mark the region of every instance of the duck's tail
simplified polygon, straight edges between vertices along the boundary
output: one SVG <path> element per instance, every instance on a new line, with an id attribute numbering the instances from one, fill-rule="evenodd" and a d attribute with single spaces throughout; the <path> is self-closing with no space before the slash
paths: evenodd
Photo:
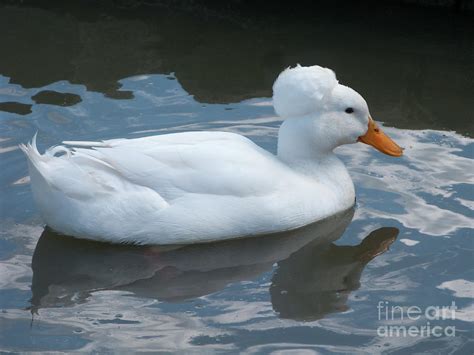
<path id="1" fill-rule="evenodd" d="M 48 191 L 55 194 L 61 193 L 70 197 L 79 198 L 92 197 L 96 191 L 111 191 L 111 186 L 107 183 L 107 179 L 101 178 L 94 174 L 88 173 L 91 169 L 100 173 L 115 173 L 114 169 L 108 164 L 93 156 L 93 150 L 89 150 L 91 154 L 85 154 L 81 148 L 71 147 L 71 148 L 61 145 L 54 146 L 47 149 L 42 155 L 38 150 L 36 143 L 37 133 L 28 144 L 19 144 L 20 149 L 24 152 L 28 160 L 29 171 L 31 187 L 38 201 L 40 195 L 46 199 Z M 100 142 L 77 142 L 76 146 L 86 147 L 107 146 Z M 72 142 L 64 142 L 64 144 L 71 144 Z M 82 161 L 82 165 L 77 163 Z"/>
<path id="2" fill-rule="evenodd" d="M 19 147 L 24 153 L 28 160 L 29 173 L 30 177 L 30 181 L 33 185 L 33 179 L 37 180 L 40 176 L 45 182 L 47 181 L 46 177 L 47 163 L 52 157 L 47 154 L 41 154 L 38 150 L 36 142 L 37 134 L 36 132 L 31 141 L 26 144 L 20 144 Z"/>
<path id="3" fill-rule="evenodd" d="M 33 180 L 33 179 L 38 180 L 38 177 L 45 182 L 49 183 L 48 172 L 48 165 L 52 160 L 57 158 L 58 155 L 70 157 L 72 153 L 70 149 L 64 146 L 55 146 L 48 149 L 42 155 L 38 150 L 36 141 L 37 139 L 37 134 L 36 132 L 31 141 L 26 144 L 20 144 L 19 147 L 24 153 L 28 160 L 30 179 Z M 32 185 L 35 183 L 31 180 Z"/>
<path id="4" fill-rule="evenodd" d="M 37 133 L 35 133 L 35 134 L 30 142 L 25 145 L 26 144 L 19 144 L 19 147 L 24 153 L 28 159 L 30 163 L 32 163 L 35 167 L 40 164 L 40 162 L 44 160 L 42 156 L 38 151 L 36 143 Z"/>
<path id="5" fill-rule="evenodd" d="M 20 144 L 19 147 L 25 154 L 28 158 L 30 162 L 32 162 L 36 167 L 38 163 L 42 162 L 46 162 L 54 157 L 58 154 L 64 154 L 70 157 L 72 153 L 70 149 L 62 145 L 54 146 L 46 150 L 44 154 L 39 153 L 36 142 L 37 138 L 37 131 L 31 141 L 25 145 L 26 144 Z"/>
<path id="6" fill-rule="evenodd" d="M 74 208 L 73 197 L 75 193 L 82 196 L 84 189 L 87 195 L 88 189 L 83 187 L 84 174 L 71 163 L 72 151 L 66 147 L 62 146 L 53 147 L 48 149 L 42 154 L 38 151 L 36 140 L 36 133 L 28 144 L 20 144 L 19 148 L 24 152 L 27 157 L 32 195 L 39 212 L 46 224 L 57 230 L 60 230 L 67 234 L 71 234 L 72 230 L 67 228 L 67 220 L 70 220 L 70 214 L 69 210 Z"/>

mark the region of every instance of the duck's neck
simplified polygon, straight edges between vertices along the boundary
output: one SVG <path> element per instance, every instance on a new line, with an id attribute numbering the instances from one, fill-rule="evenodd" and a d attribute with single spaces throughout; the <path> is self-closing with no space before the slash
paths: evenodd
<path id="1" fill-rule="evenodd" d="M 349 207 L 353 202 L 355 195 L 353 182 L 344 164 L 333 152 L 337 145 L 329 136 L 324 136 L 322 132 L 326 131 L 324 127 L 319 127 L 317 121 L 306 118 L 292 118 L 285 121 L 280 128 L 278 140 L 278 158 L 284 163 L 295 171 L 310 178 L 316 183 L 323 184 L 328 191 L 334 192 L 337 201 L 345 201 Z"/>
<path id="2" fill-rule="evenodd" d="M 333 151 L 336 146 L 330 138 L 324 135 L 324 127 L 320 127 L 320 122 L 309 117 L 301 117 L 299 118 L 290 118 L 284 121 L 279 130 L 278 143 L 278 158 L 286 164 L 297 170 L 305 170 L 314 166 L 319 166 L 335 159 L 338 160 Z"/>

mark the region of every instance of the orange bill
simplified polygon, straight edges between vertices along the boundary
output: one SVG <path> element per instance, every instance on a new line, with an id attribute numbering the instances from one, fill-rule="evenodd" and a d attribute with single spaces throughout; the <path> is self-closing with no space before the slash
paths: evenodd
<path id="1" fill-rule="evenodd" d="M 358 142 L 359 141 L 372 146 L 381 152 L 388 155 L 398 157 L 403 154 L 403 150 L 390 138 L 381 130 L 373 119 L 369 117 L 368 130 L 366 134 L 358 138 Z"/>

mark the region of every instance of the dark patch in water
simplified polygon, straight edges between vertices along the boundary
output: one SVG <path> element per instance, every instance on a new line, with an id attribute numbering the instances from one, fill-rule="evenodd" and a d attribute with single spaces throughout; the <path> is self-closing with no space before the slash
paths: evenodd
<path id="1" fill-rule="evenodd" d="M 50 90 L 45 90 L 38 93 L 31 98 L 38 104 L 47 104 L 61 106 L 71 106 L 76 104 L 82 101 L 81 97 L 79 95 L 71 93 L 62 93 Z"/>
<path id="2" fill-rule="evenodd" d="M 31 113 L 32 112 L 31 107 L 32 109 L 32 105 L 15 102 L 3 102 L 1 103 L 0 104 L 0 111 L 2 111 L 19 114 L 20 115 L 26 115 Z"/>

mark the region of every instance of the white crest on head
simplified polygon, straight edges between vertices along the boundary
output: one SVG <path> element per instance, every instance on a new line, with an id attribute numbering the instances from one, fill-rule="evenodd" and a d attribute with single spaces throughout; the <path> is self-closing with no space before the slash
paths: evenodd
<path id="1" fill-rule="evenodd" d="M 273 86 L 273 104 L 276 112 L 280 117 L 285 118 L 302 116 L 318 110 L 323 104 L 325 98 L 338 84 L 335 74 L 332 70 L 318 66 L 303 67 L 298 64 L 295 68 L 288 68 L 279 75 Z"/>

